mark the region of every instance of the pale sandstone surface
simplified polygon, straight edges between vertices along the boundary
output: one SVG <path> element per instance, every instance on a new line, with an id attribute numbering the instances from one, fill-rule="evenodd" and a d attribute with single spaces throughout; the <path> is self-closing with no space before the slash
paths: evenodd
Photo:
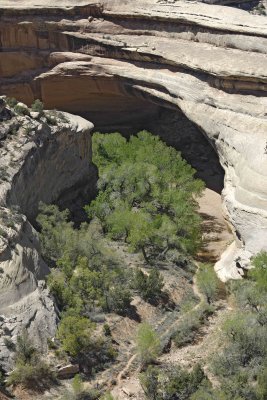
<path id="1" fill-rule="evenodd" d="M 267 100 L 266 96 L 267 80 L 267 30 L 266 17 L 253 15 L 237 9 L 194 2 L 171 2 L 151 0 L 143 1 L 108 0 L 97 3 L 82 1 L 57 1 L 14 1 L 0 1 L 2 15 L 0 28 L 2 47 L 7 57 L 0 59 L 1 76 L 0 87 L 2 92 L 19 98 L 29 104 L 36 98 L 41 98 L 47 107 L 78 113 L 93 121 L 97 128 L 112 127 L 123 130 L 137 123 L 139 128 L 150 120 L 160 120 L 159 113 L 165 108 L 182 112 L 198 131 L 203 133 L 218 154 L 220 162 L 225 171 L 225 183 L 222 195 L 224 212 L 236 236 L 235 251 L 231 251 L 217 266 L 222 278 L 236 276 L 237 271 L 247 267 L 250 255 L 267 248 Z M 13 63 L 14 56 L 18 60 L 17 64 Z"/>
<path id="2" fill-rule="evenodd" d="M 90 135 L 93 125 L 80 117 L 64 113 L 55 115 L 58 122 L 56 126 L 51 126 L 43 119 L 34 120 L 27 116 L 14 116 L 11 120 L 0 123 L 1 142 L 0 157 L 1 180 L 0 185 L 0 313 L 0 365 L 7 370 L 12 367 L 14 353 L 10 352 L 7 340 L 15 342 L 17 337 L 25 327 L 36 346 L 45 352 L 47 348 L 47 339 L 55 335 L 58 317 L 54 301 L 45 285 L 45 276 L 49 273 L 49 269 L 40 255 L 41 251 L 37 233 L 29 221 L 33 221 L 38 211 L 38 205 L 40 201 L 50 203 L 55 201 L 70 204 L 72 198 L 83 196 L 89 196 L 96 179 L 95 170 L 91 163 L 91 140 Z"/>

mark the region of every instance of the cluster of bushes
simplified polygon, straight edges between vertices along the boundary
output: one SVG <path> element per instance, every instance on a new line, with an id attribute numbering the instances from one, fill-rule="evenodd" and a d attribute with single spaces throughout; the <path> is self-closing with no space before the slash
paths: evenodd
<path id="1" fill-rule="evenodd" d="M 252 260 L 255 268 L 249 271 L 247 279 L 235 282 L 231 282 L 231 288 L 233 299 L 236 305 L 236 310 L 231 317 L 226 320 L 223 326 L 222 342 L 225 344 L 221 352 L 215 356 L 212 362 L 212 371 L 218 378 L 221 383 L 221 389 L 214 394 L 213 392 L 208 399 L 215 399 L 216 395 L 220 395 L 222 399 L 247 400 L 263 400 L 267 398 L 267 286 L 267 253 L 261 253 Z"/>
<path id="2" fill-rule="evenodd" d="M 145 394 L 148 399 L 155 400 L 189 400 L 196 391 L 203 386 L 207 386 L 207 380 L 202 369 L 199 365 L 195 366 L 191 371 L 186 370 L 179 366 L 170 366 L 163 369 L 159 367 L 150 365 L 140 376 L 140 381 Z"/>
<path id="3" fill-rule="evenodd" d="M 58 125 L 59 120 L 64 123 L 68 121 L 64 115 L 64 114 L 55 110 L 44 111 L 44 104 L 38 99 L 35 100 L 30 107 L 28 107 L 22 103 L 18 102 L 15 98 L 10 98 L 8 97 L 5 99 L 8 106 L 13 109 L 16 114 L 22 116 L 26 115 L 30 115 L 31 111 L 35 112 L 39 114 L 38 119 L 43 118 L 42 120 L 50 125 L 54 126 Z M 31 132 L 32 128 L 29 124 L 28 126 L 24 127 L 26 135 Z M 17 131 L 15 130 L 11 133 L 15 134 Z"/>
<path id="4" fill-rule="evenodd" d="M 137 290 L 140 295 L 145 301 L 152 302 L 156 302 L 162 298 L 163 294 L 164 280 L 158 269 L 153 268 L 150 273 L 146 274 L 140 269 L 136 269 L 134 274 L 132 287 Z"/>
<path id="5" fill-rule="evenodd" d="M 43 103 L 38 99 L 34 101 L 30 108 L 30 109 L 22 103 L 19 103 L 16 99 L 12 98 L 7 98 L 7 103 L 10 107 L 14 109 L 15 112 L 19 115 L 29 115 L 30 111 L 38 112 L 41 116 L 43 113 Z"/>
<path id="6" fill-rule="evenodd" d="M 89 217 L 97 217 L 101 224 L 104 232 L 114 239 L 124 240 L 135 251 L 141 251 L 146 261 L 165 254 L 172 249 L 177 249 L 181 252 L 194 253 L 200 242 L 200 218 L 197 212 L 197 207 L 196 197 L 201 194 L 203 187 L 203 182 L 194 178 L 195 171 L 182 159 L 180 154 L 175 149 L 168 147 L 157 137 L 143 131 L 128 141 L 117 133 L 107 135 L 99 134 L 93 134 L 93 160 L 99 171 L 98 187 L 99 191 L 97 198 L 86 207 Z"/>
<path id="7" fill-rule="evenodd" d="M 105 135 L 95 134 L 93 138 L 93 147 L 94 161 L 99 170 L 98 196 L 86 209 L 91 221 L 76 228 L 70 220 L 68 210 L 60 211 L 56 206 L 40 204 L 40 213 L 37 219 L 39 225 L 43 257 L 52 269 L 47 281 L 51 291 L 55 297 L 61 314 L 57 335 L 60 345 L 57 354 L 66 353 L 81 366 L 84 372 L 91 372 L 109 364 L 116 356 L 108 326 L 104 325 L 104 336 L 96 334 L 94 318 L 102 312 L 114 312 L 124 315 L 130 311 L 133 293 L 137 291 L 144 300 L 155 304 L 163 298 L 163 279 L 157 268 L 152 268 L 147 271 L 126 269 L 114 251 L 108 245 L 106 238 L 124 240 L 132 250 L 142 252 L 146 261 L 150 262 L 165 257 L 168 253 L 171 257 L 183 254 L 194 253 L 200 242 L 200 219 L 197 213 L 196 197 L 202 193 L 203 185 L 201 181 L 194 179 L 194 171 L 173 148 L 169 148 L 158 139 L 146 132 L 142 132 L 128 141 L 118 134 Z M 146 369 L 148 365 L 156 360 L 161 351 L 160 341 L 151 327 L 142 323 L 138 332 L 137 345 L 142 367 Z M 74 398 L 84 398 L 76 393 Z"/>
<path id="8" fill-rule="evenodd" d="M 50 289 L 56 299 L 61 315 L 57 336 L 61 344 L 61 349 L 82 365 L 84 371 L 89 372 L 101 368 L 117 356 L 109 337 L 101 337 L 94 335 L 95 325 L 90 319 L 92 314 L 96 315 L 103 310 L 109 312 L 125 313 L 130 306 L 131 298 L 128 275 L 113 251 L 107 246 L 103 237 L 99 234 L 97 224 L 89 224 L 85 223 L 78 229 L 74 229 L 72 222 L 68 221 L 68 211 L 60 212 L 58 208 L 53 205 L 48 206 L 40 205 L 41 212 L 37 219 L 41 229 L 40 235 L 43 255 L 52 269 L 47 281 Z"/>
<path id="9" fill-rule="evenodd" d="M 235 304 L 235 310 L 224 322 L 221 327 L 220 348 L 211 358 L 209 368 L 217 384 L 213 386 L 205 376 L 201 368 L 197 366 L 192 370 L 184 370 L 179 366 L 164 369 L 151 364 L 140 376 L 141 384 L 148 399 L 159 400 L 159 399 L 210 400 L 267 400 L 267 253 L 261 253 L 252 260 L 255 268 L 249 271 L 246 279 L 229 283 L 232 300 Z M 211 303 L 218 291 L 218 286 L 215 281 L 207 279 L 210 272 L 205 265 L 199 271 L 197 278 L 201 290 L 207 300 L 184 315 L 181 326 L 176 335 L 175 339 L 180 347 L 192 340 L 191 334 L 199 328 L 200 319 L 210 312 Z"/>
<path id="10" fill-rule="evenodd" d="M 185 311 L 181 318 L 178 328 L 172 337 L 176 346 L 181 347 L 193 342 L 196 338 L 202 325 L 207 323 L 210 316 L 214 313 L 215 309 L 212 303 L 217 299 L 219 287 L 219 280 L 212 265 L 206 264 L 200 264 L 196 276 L 196 283 L 199 290 L 204 298 L 202 300 L 199 304 L 194 306 L 194 303 L 192 303 L 193 308 Z"/>
<path id="11" fill-rule="evenodd" d="M 131 301 L 131 293 L 129 289 L 129 280 L 127 271 L 116 256 L 115 252 L 110 249 L 99 232 L 97 224 L 93 223 L 89 224 L 85 223 L 78 229 L 74 229 L 73 223 L 68 221 L 68 211 L 60 212 L 56 206 L 52 205 L 48 206 L 42 205 L 40 207 L 41 212 L 36 220 L 41 225 L 41 235 L 40 233 L 43 254 L 47 262 L 54 267 L 48 279 L 48 283 L 57 300 L 58 305 L 62 311 L 73 309 L 79 314 L 87 314 L 100 308 L 105 311 L 125 312 L 129 306 Z"/>
<path id="12" fill-rule="evenodd" d="M 80 376 L 81 375 L 77 375 L 72 379 L 72 384 L 70 389 L 66 389 L 60 400 L 95 400 L 99 399 L 100 395 L 99 391 L 91 389 L 91 390 L 85 388 L 85 386 Z M 112 396 L 108 397 L 107 397 L 102 396 L 100 400 L 113 400 Z"/>
<path id="13" fill-rule="evenodd" d="M 91 219 L 91 223 L 83 223 L 77 230 L 69 219 L 69 214 L 67 210 L 60 212 L 56 206 L 40 204 L 40 213 L 37 219 L 39 225 L 43 256 L 52 269 L 48 279 L 48 284 L 57 301 L 61 314 L 61 320 L 57 335 L 61 343 L 61 348 L 71 356 L 80 360 L 89 357 L 100 364 L 115 356 L 111 346 L 106 346 L 108 334 L 105 339 L 93 339 L 95 326 L 90 319 L 93 313 L 110 312 L 125 314 L 130 310 L 133 291 L 137 291 L 145 301 L 156 302 L 162 298 L 163 278 L 155 267 L 148 274 L 139 269 L 135 271 L 125 269 L 121 262 L 108 245 L 105 235 L 114 239 L 124 239 L 133 249 L 142 251 L 146 260 L 152 256 L 163 255 L 174 249 L 193 252 L 200 242 L 199 229 L 200 221 L 196 212 L 197 206 L 195 198 L 203 188 L 202 182 L 194 179 L 194 171 L 174 149 L 169 148 L 157 138 L 143 131 L 136 137 L 131 137 L 128 143 L 120 134 L 103 135 L 95 134 L 93 138 L 94 161 L 98 167 L 100 176 L 98 181 L 99 193 L 97 197 L 86 209 Z M 40 109 L 40 104 L 36 103 L 34 109 Z"/>
<path id="14" fill-rule="evenodd" d="M 56 376 L 48 364 L 42 360 L 40 355 L 36 348 L 32 344 L 32 342 L 29 338 L 26 331 L 23 331 L 21 335 L 17 337 L 17 342 L 14 349 L 16 357 L 16 362 L 15 369 L 11 373 L 8 378 L 7 383 L 9 385 L 16 385 L 20 384 L 26 387 L 37 389 L 44 389 L 48 387 L 52 384 L 56 382 Z"/>
<path id="15" fill-rule="evenodd" d="M 183 315 L 177 329 L 172 338 L 174 342 L 177 347 L 181 347 L 190 343 L 194 342 L 202 325 L 207 323 L 208 319 L 214 312 L 214 307 L 203 302 L 200 306 L 188 312 Z"/>

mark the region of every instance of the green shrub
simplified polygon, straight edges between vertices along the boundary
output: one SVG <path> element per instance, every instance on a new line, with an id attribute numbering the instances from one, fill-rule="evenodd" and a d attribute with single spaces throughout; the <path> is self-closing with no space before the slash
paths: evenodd
<path id="1" fill-rule="evenodd" d="M 221 383 L 221 391 L 224 395 L 223 399 L 229 399 L 263 400 L 266 396 L 266 373 L 265 369 L 267 360 L 267 279 L 267 253 L 262 252 L 253 259 L 254 268 L 248 272 L 248 278 L 232 283 L 230 287 L 232 294 L 232 301 L 235 305 L 236 309 L 231 316 L 227 318 L 222 327 L 221 338 L 221 342 L 225 345 L 214 356 L 211 363 L 211 367 L 213 374 L 215 374 Z"/>
<path id="2" fill-rule="evenodd" d="M 31 109 L 35 112 L 43 113 L 43 111 L 44 107 L 42 102 L 38 99 L 36 99 L 31 106 Z"/>
<path id="3" fill-rule="evenodd" d="M 7 105 L 11 108 L 14 108 L 18 102 L 15 98 L 12 97 L 12 98 L 7 97 L 6 100 Z"/>
<path id="4" fill-rule="evenodd" d="M 20 364 L 29 364 L 35 361 L 38 357 L 38 353 L 35 347 L 32 343 L 32 340 L 30 339 L 26 330 L 22 330 L 21 336 L 20 334 L 17 339 L 16 350 L 16 361 Z"/>
<path id="5" fill-rule="evenodd" d="M 54 126 L 56 126 L 58 123 L 56 116 L 51 114 L 52 113 L 46 113 L 45 116 L 48 124 Z"/>
<path id="6" fill-rule="evenodd" d="M 5 167 L 0 167 L 0 179 L 3 181 L 8 181 L 9 176 L 10 176 Z"/>
<path id="7" fill-rule="evenodd" d="M 111 336 L 111 331 L 110 327 L 106 322 L 103 326 L 104 335 L 107 336 Z"/>
<path id="8" fill-rule="evenodd" d="M 123 288 L 119 286 L 115 286 L 110 289 L 110 291 L 109 289 L 107 302 L 108 306 L 107 311 L 113 311 L 119 314 L 124 315 L 129 311 L 131 304 L 132 299 L 132 295 L 130 291 L 126 288 Z"/>
<path id="9" fill-rule="evenodd" d="M 115 400 L 115 399 L 110 392 L 106 392 L 103 396 L 101 396 L 100 400 Z"/>
<path id="10" fill-rule="evenodd" d="M 61 341 L 62 347 L 67 353 L 74 357 L 79 356 L 81 352 L 84 352 L 91 344 L 91 336 L 94 329 L 94 324 L 92 324 L 88 318 L 79 316 L 75 316 L 67 315 L 61 319 L 57 334 L 58 339 Z"/>
<path id="11" fill-rule="evenodd" d="M 158 269 L 154 268 L 149 274 L 145 274 L 140 268 L 135 271 L 133 282 L 133 286 L 139 293 L 142 298 L 146 301 L 152 302 L 159 300 L 162 296 L 162 290 L 164 286 L 163 278 L 160 273 Z"/>
<path id="12" fill-rule="evenodd" d="M 15 370 L 11 372 L 7 381 L 7 385 L 15 385 L 22 384 L 22 385 L 32 389 L 32 388 L 45 389 L 49 387 L 56 382 L 56 375 L 46 363 L 42 361 L 38 361 L 33 364 L 25 363 L 27 364 L 20 363 L 16 364 Z"/>
<path id="13" fill-rule="evenodd" d="M 160 341 L 156 333 L 148 323 L 142 323 L 139 327 L 137 334 L 137 350 L 139 354 L 141 365 L 143 368 L 149 364 L 154 362 L 160 354 L 161 350 Z"/>
<path id="14" fill-rule="evenodd" d="M 153 400 L 172 400 L 176 399 L 183 400 L 187 400 L 191 399 L 191 395 L 193 394 L 205 383 L 206 379 L 203 371 L 199 365 L 196 365 L 190 372 L 178 366 L 172 366 L 168 368 L 161 369 L 160 367 L 149 366 L 146 371 L 140 374 L 140 382 L 147 398 Z"/>
<path id="15" fill-rule="evenodd" d="M 48 387 L 56 381 L 56 377 L 55 374 L 47 363 L 41 360 L 40 356 L 36 348 L 32 345 L 32 341 L 29 337 L 26 330 L 24 330 L 21 335 L 18 336 L 17 340 L 15 357 L 16 361 L 15 369 L 11 372 L 8 378 L 7 383 L 9 385 L 16 385 L 21 384 L 26 387 L 33 388 L 44 389 Z"/>
<path id="16" fill-rule="evenodd" d="M 174 342 L 177 347 L 181 347 L 194 341 L 198 333 L 201 326 L 206 323 L 208 318 L 214 311 L 213 307 L 212 307 L 207 304 L 203 303 L 197 308 L 188 312 L 183 315 L 177 329 L 172 338 L 173 338 Z"/>
<path id="17" fill-rule="evenodd" d="M 219 287 L 219 283 L 220 283 L 215 271 L 212 265 L 206 264 L 200 264 L 199 269 L 197 273 L 197 285 L 205 297 L 208 304 L 211 304 L 217 298 Z"/>
<path id="18" fill-rule="evenodd" d="M 188 314 L 183 317 L 181 323 L 180 321 L 179 326 L 173 337 L 174 342 L 177 347 L 181 347 L 185 345 L 194 341 L 196 334 L 200 328 L 201 324 L 199 316 L 196 312 L 189 312 Z"/>

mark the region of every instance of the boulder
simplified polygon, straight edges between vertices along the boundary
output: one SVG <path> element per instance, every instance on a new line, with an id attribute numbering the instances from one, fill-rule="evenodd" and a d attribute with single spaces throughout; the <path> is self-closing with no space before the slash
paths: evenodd
<path id="1" fill-rule="evenodd" d="M 69 364 L 59 368 L 57 371 L 57 377 L 60 379 L 68 379 L 73 378 L 78 372 L 79 374 L 79 365 L 77 364 Z"/>

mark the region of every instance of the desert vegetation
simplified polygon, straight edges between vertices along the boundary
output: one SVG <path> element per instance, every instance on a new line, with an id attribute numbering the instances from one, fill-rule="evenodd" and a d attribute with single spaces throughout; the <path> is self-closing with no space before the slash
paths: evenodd
<path id="1" fill-rule="evenodd" d="M 94 161 L 99 169 L 98 196 L 85 208 L 90 219 L 76 228 L 71 220 L 68 210 L 60 211 L 57 206 L 41 204 L 37 222 L 40 228 L 40 236 L 43 257 L 52 270 L 46 281 L 55 299 L 60 312 L 60 321 L 54 347 L 58 357 L 67 357 L 74 362 L 79 363 L 81 371 L 87 374 L 106 368 L 117 359 L 117 350 L 113 343 L 109 326 L 102 323 L 101 313 L 115 313 L 122 316 L 130 315 L 132 298 L 137 294 L 144 301 L 155 305 L 168 303 L 168 297 L 164 289 L 164 279 L 159 267 L 159 262 L 176 259 L 181 255 L 188 257 L 196 251 L 201 241 L 200 230 L 200 218 L 197 213 L 197 198 L 203 189 L 203 182 L 194 178 L 194 170 L 181 158 L 180 154 L 147 132 L 142 132 L 128 141 L 119 134 L 104 135 L 96 133 L 93 138 Z M 162 352 L 160 340 L 150 325 L 145 322 L 140 325 L 137 337 L 137 350 L 142 368 L 146 368 Z M 112 240 L 126 245 L 129 252 L 141 252 L 147 268 L 126 268 L 122 260 L 110 244 Z M 99 321 L 103 326 L 102 335 L 98 334 Z M 36 106 L 41 113 L 39 102 Z"/>
<path id="2" fill-rule="evenodd" d="M 30 339 L 26 330 L 24 330 L 18 338 L 16 344 L 12 343 L 12 349 L 15 353 L 15 368 L 8 377 L 7 384 L 10 385 L 16 385 L 20 384 L 27 388 L 43 390 L 56 383 L 56 375 L 47 362 L 44 361 L 40 353 L 32 343 L 31 339 Z"/>
<path id="3" fill-rule="evenodd" d="M 104 135 L 100 134 L 94 134 L 93 143 L 93 162 L 97 165 L 99 172 L 98 188 L 99 192 L 97 197 L 86 209 L 89 216 L 97 218 L 100 222 L 103 230 L 110 238 L 124 240 L 133 251 L 141 251 L 146 261 L 163 256 L 172 249 L 193 254 L 200 244 L 200 218 L 197 212 L 197 207 L 196 197 L 200 195 L 204 187 L 202 182 L 194 177 L 195 171 L 186 163 L 175 149 L 168 147 L 157 137 L 143 131 L 127 140 L 119 134 Z"/>
<path id="4" fill-rule="evenodd" d="M 194 346 L 207 334 L 210 321 L 220 310 L 221 285 L 211 264 L 199 264 L 193 268 L 193 258 L 201 243 L 200 217 L 197 212 L 197 198 L 203 190 L 203 183 L 194 178 L 194 170 L 181 158 L 180 154 L 147 132 L 142 132 L 128 140 L 117 134 L 104 135 L 98 133 L 93 136 L 94 162 L 99 170 L 98 195 L 85 209 L 89 219 L 78 227 L 71 220 L 69 210 L 61 210 L 55 205 L 40 204 L 37 220 L 43 258 L 51 269 L 47 283 L 58 307 L 60 319 L 56 336 L 49 345 L 55 360 L 63 360 L 79 365 L 80 375 L 75 376 L 71 388 L 62 394 L 62 399 L 95 399 L 101 397 L 110 387 L 107 382 L 98 390 L 86 390 L 83 381 L 120 363 L 120 348 L 113 336 L 113 331 L 105 318 L 113 315 L 126 320 L 134 319 L 137 326 L 129 359 L 123 369 L 118 375 L 120 380 L 134 367 L 144 394 L 148 400 L 205 400 L 265 400 L 267 395 L 266 378 L 267 344 L 267 253 L 262 253 L 253 259 L 254 267 L 242 281 L 227 283 L 228 299 L 223 301 L 231 303 L 231 310 L 220 324 L 216 336 L 220 346 L 206 359 L 204 353 L 199 361 L 189 368 L 185 365 L 164 363 L 164 353 Z M 56 383 L 56 375 L 53 368 L 43 361 L 38 352 L 29 341 L 24 331 L 15 343 L 10 343 L 16 356 L 16 365 L 8 381 L 9 385 L 37 386 L 43 388 Z M 170 266 L 172 273 L 181 270 L 181 275 L 192 288 L 192 293 L 184 296 L 179 304 L 170 299 L 171 292 L 166 289 L 165 272 Z M 141 320 L 133 305 L 137 299 L 148 308 L 161 309 L 165 328 L 155 326 L 145 319 Z M 125 257 L 131 257 L 135 254 L 140 254 L 140 265 L 126 264 Z M 38 102 L 36 112 L 43 113 Z M 122 249 L 126 254 L 123 258 L 118 250 Z M 105 398 L 113 398 L 107 391 Z"/>

